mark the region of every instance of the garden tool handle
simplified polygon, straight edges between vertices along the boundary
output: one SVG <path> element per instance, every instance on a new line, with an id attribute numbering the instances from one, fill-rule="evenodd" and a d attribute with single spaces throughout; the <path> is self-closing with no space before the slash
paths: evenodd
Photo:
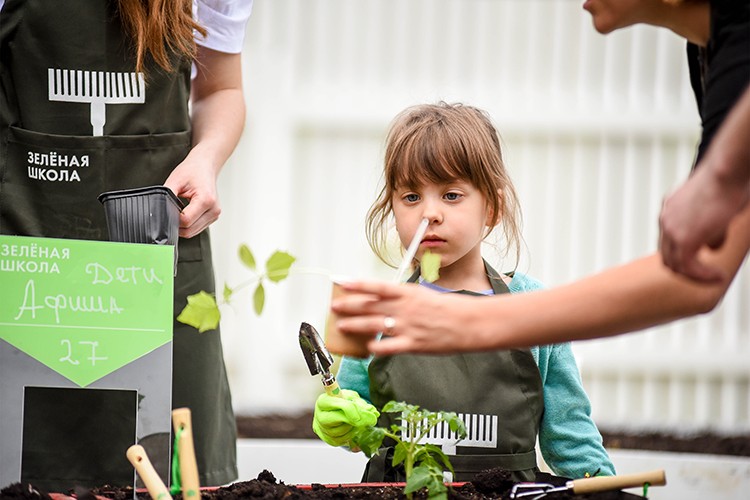
<path id="1" fill-rule="evenodd" d="M 341 397 L 341 391 L 340 387 L 338 383 L 334 378 L 331 382 L 327 383 L 324 382 L 324 388 L 326 393 L 330 396 Z"/>
<path id="2" fill-rule="evenodd" d="M 200 498 L 200 487 L 197 463 L 195 454 L 191 420 L 191 413 L 189 408 L 179 408 L 172 411 L 173 426 L 175 434 L 181 430 L 179 441 L 177 443 L 177 451 L 179 459 L 179 464 L 182 493 L 184 499 Z"/>
<path id="3" fill-rule="evenodd" d="M 660 486 L 666 484 L 665 472 L 662 468 L 658 470 L 617 476 L 606 476 L 577 479 L 569 482 L 568 484 L 572 484 L 572 491 L 577 494 L 582 493 L 590 493 L 613 490 L 624 488 L 637 487 L 647 483 L 651 486 Z"/>
<path id="4" fill-rule="evenodd" d="M 143 447 L 139 445 L 133 445 L 126 451 L 126 456 L 137 471 L 153 500 L 171 500 L 172 496 L 151 463 Z"/>

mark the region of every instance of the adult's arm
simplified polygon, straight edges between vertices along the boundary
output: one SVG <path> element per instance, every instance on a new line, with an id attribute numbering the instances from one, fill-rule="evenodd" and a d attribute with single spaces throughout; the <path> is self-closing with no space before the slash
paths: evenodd
<path id="1" fill-rule="evenodd" d="M 698 257 L 698 250 L 703 246 L 718 247 L 724 242 L 729 221 L 748 204 L 750 197 L 750 85 L 728 116 L 691 177 L 665 200 L 660 217 L 660 251 L 665 264 L 674 271 L 700 281 L 721 280 L 721 269 L 707 263 Z"/>
<path id="2" fill-rule="evenodd" d="M 377 281 L 350 282 L 342 285 L 350 292 L 332 303 L 333 311 L 345 317 L 338 320 L 337 325 L 341 330 L 353 334 L 373 335 L 382 330 L 385 316 L 395 318 L 394 337 L 367 344 L 372 353 L 391 354 L 399 352 L 435 352 L 474 351 L 548 344 L 574 340 L 611 336 L 642 329 L 710 311 L 721 301 L 750 248 L 750 207 L 746 207 L 730 224 L 724 245 L 717 249 L 702 248 L 699 252 L 699 259 L 721 271 L 721 279 L 705 284 L 696 282 L 673 272 L 662 264 L 660 255 L 656 253 L 607 270 L 567 285 L 535 292 L 477 299 L 433 292 L 416 285 L 400 285 Z"/>
<path id="3" fill-rule="evenodd" d="M 196 63 L 197 74 L 193 80 L 191 94 L 192 148 L 185 160 L 176 167 L 165 182 L 177 195 L 189 199 L 189 204 L 182 213 L 180 219 L 180 236 L 188 238 L 197 235 L 218 218 L 221 211 L 216 190 L 217 178 L 224 164 L 236 147 L 245 123 L 245 105 L 242 87 L 241 54 L 219 52 L 199 45 Z"/>

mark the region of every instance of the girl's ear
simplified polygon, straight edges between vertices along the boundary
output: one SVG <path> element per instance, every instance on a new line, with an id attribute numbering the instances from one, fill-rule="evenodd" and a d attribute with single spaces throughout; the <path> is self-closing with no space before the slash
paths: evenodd
<path id="1" fill-rule="evenodd" d="M 486 225 L 488 227 L 493 228 L 501 222 L 503 214 L 502 211 L 502 205 L 503 195 L 502 188 L 498 188 L 498 211 L 497 215 L 492 208 L 488 206 Z"/>

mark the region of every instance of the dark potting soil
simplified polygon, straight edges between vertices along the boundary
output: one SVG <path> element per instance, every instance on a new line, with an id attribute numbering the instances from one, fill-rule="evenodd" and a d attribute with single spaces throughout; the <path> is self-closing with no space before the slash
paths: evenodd
<path id="1" fill-rule="evenodd" d="M 725 436 L 707 432 L 680 435 L 661 432 L 639 432 L 600 428 L 606 449 L 624 449 L 692 453 L 740 456 L 750 457 L 750 435 Z M 274 414 L 251 416 L 237 416 L 238 436 L 242 438 L 265 439 L 319 439 L 312 431 L 312 412 L 303 412 L 295 414 Z"/>
<path id="2" fill-rule="evenodd" d="M 202 499 L 233 500 L 258 499 L 273 500 L 278 499 L 293 500 L 302 499 L 325 500 L 358 499 L 365 500 L 404 500 L 403 488 L 399 486 L 365 485 L 350 486 L 312 485 L 308 488 L 288 485 L 278 481 L 271 472 L 263 471 L 257 479 L 235 483 L 225 487 L 204 490 L 201 495 Z M 451 488 L 448 495 L 450 500 L 509 500 L 511 490 L 515 483 L 511 480 L 508 472 L 501 469 L 492 469 L 476 475 L 473 481 Z M 75 498 L 79 500 L 127 500 L 133 498 L 133 488 L 120 488 L 104 487 L 88 490 L 69 491 L 67 495 L 55 495 L 51 497 L 45 493 L 35 490 L 32 485 L 15 483 L 0 491 L 0 500 L 71 500 Z M 606 492 L 578 495 L 567 492 L 558 492 L 546 496 L 550 500 L 634 500 L 643 497 L 620 491 Z M 563 486 L 567 479 L 540 472 L 535 480 L 541 483 Z M 421 491 L 414 494 L 415 499 L 423 500 L 428 498 L 427 491 Z M 150 498 L 148 494 L 139 492 L 136 497 L 144 500 Z M 178 500 L 183 498 L 180 493 L 173 497 Z"/>

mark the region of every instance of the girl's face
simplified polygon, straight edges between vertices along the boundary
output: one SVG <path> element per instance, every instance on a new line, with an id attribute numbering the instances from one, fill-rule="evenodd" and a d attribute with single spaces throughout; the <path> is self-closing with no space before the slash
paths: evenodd
<path id="1" fill-rule="evenodd" d="M 415 257 L 419 260 L 426 250 L 441 257 L 441 279 L 446 272 L 451 273 L 464 269 L 468 270 L 477 269 L 477 262 L 481 263 L 481 243 L 485 236 L 488 225 L 495 226 L 489 215 L 485 198 L 478 189 L 468 182 L 458 180 L 444 184 L 426 183 L 415 189 L 396 189 L 392 196 L 393 211 L 400 240 L 404 247 L 408 247 L 422 219 L 427 217 L 429 224 Z"/>
<path id="2" fill-rule="evenodd" d="M 586 0 L 582 7 L 591 14 L 593 23 L 595 28 L 599 33 L 606 34 L 618 29 L 630 26 L 642 22 L 646 20 L 645 16 L 655 4 L 662 2 L 664 0 Z"/>

